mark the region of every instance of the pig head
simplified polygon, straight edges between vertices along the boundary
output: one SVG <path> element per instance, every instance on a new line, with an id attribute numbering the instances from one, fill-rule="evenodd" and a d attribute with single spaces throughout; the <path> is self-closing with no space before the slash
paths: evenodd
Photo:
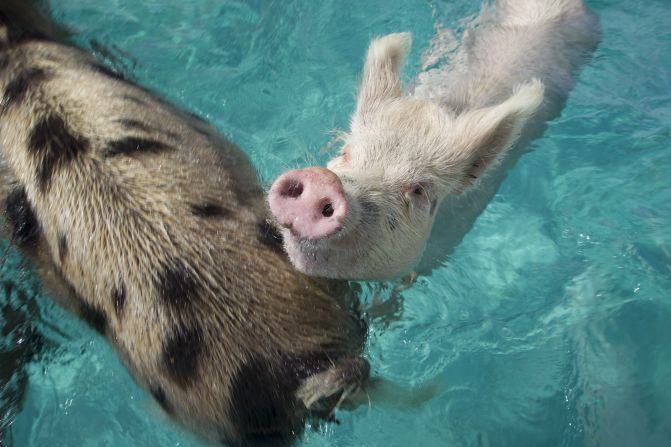
<path id="1" fill-rule="evenodd" d="M 343 135 L 341 152 L 329 162 L 326 169 L 314 167 L 286 172 L 276 180 L 269 191 L 268 200 L 272 214 L 283 235 L 285 249 L 295 267 L 308 275 L 350 279 L 389 279 L 408 271 L 422 254 L 440 204 L 447 196 L 461 194 L 499 163 L 504 154 L 517 140 L 527 121 L 544 101 L 544 87 L 540 81 L 533 79 L 515 86 L 505 100 L 493 105 L 457 112 L 434 101 L 403 95 L 399 74 L 411 43 L 410 33 L 396 33 L 374 40 L 368 50 L 361 84 L 349 132 Z"/>

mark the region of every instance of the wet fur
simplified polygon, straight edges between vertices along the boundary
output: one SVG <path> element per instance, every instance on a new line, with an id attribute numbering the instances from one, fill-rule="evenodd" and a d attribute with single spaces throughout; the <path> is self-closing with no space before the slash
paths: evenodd
<path id="1" fill-rule="evenodd" d="M 36 11 L 34 1 L 9 0 L 0 4 L 0 201 L 4 204 L 7 235 L 32 259 L 50 293 L 109 339 L 130 371 L 168 413 L 208 438 L 242 445 L 289 443 L 300 433 L 310 405 L 320 400 L 329 415 L 340 395 L 365 383 L 369 364 L 359 356 L 365 335 L 361 323 L 344 302 L 344 285 L 314 281 L 296 272 L 279 249 L 264 220 L 265 211 L 261 190 L 252 165 L 239 149 L 219 136 L 205 123 L 185 113 L 144 89 L 130 83 L 82 51 L 58 41 L 55 27 Z"/>

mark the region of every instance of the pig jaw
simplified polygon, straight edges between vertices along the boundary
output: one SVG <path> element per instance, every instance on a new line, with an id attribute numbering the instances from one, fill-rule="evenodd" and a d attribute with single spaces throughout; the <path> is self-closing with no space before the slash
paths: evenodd
<path id="1" fill-rule="evenodd" d="M 372 247 L 364 248 L 365 243 L 356 248 L 341 248 L 333 247 L 323 241 L 315 242 L 298 239 L 289 229 L 282 229 L 285 251 L 295 268 L 305 274 L 312 276 L 336 279 L 359 280 L 382 280 L 393 279 L 410 270 L 416 262 L 416 258 L 408 259 L 391 259 L 383 260 L 380 255 L 385 255 Z"/>

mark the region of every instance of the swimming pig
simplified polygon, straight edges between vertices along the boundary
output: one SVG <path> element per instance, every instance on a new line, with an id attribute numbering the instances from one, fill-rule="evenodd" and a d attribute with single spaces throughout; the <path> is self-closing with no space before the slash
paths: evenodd
<path id="1" fill-rule="evenodd" d="M 107 337 L 137 381 L 149 390 L 166 412 L 207 437 L 238 445 L 290 443 L 302 430 L 304 418 L 310 413 L 329 417 L 334 407 L 366 382 L 370 366 L 360 355 L 366 333 L 357 315 L 348 309 L 341 285 L 312 280 L 296 271 L 282 252 L 265 220 L 263 194 L 250 162 L 241 151 L 202 122 L 121 77 L 79 49 L 56 41 L 57 29 L 38 13 L 32 0 L 2 0 L 0 6 L 0 192 L 10 239 L 32 258 L 44 282 L 57 297 Z"/>
<path id="2" fill-rule="evenodd" d="M 350 131 L 343 136 L 342 151 L 323 168 L 314 167 L 286 172 L 273 183 L 267 201 L 284 238 L 284 247 L 295 267 L 309 275 L 337 278 L 358 279 L 388 279 L 411 269 L 420 258 L 435 222 L 437 237 L 430 245 L 440 254 L 430 261 L 441 260 L 456 245 L 495 192 L 508 166 L 515 161 L 528 141 L 542 132 L 543 123 L 558 112 L 574 82 L 572 74 L 597 44 L 599 37 L 598 21 L 580 0 L 497 0 L 490 6 L 484 6 L 473 27 L 465 32 L 459 49 L 447 65 L 418 75 L 412 94 L 403 94 L 399 74 L 412 39 L 408 33 L 392 34 L 372 41 L 368 50 Z"/>

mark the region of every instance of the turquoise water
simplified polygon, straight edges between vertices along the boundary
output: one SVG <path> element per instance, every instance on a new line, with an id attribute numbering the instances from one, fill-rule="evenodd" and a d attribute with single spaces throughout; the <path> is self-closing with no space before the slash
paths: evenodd
<path id="1" fill-rule="evenodd" d="M 605 0 L 588 2 L 601 18 L 605 37 L 595 57 L 583 71 L 563 113 L 514 168 L 488 207 L 447 263 L 403 293 L 394 318 L 372 319 L 367 353 L 376 374 L 408 387 L 432 380 L 445 384 L 439 395 L 416 407 L 376 405 L 338 414 L 339 423 L 306 430 L 302 446 L 671 446 L 671 26 L 671 4 L 666 0 L 640 2 Z M 60 0 L 54 3 L 54 14 L 80 32 L 78 42 L 87 46 L 92 38 L 113 50 L 121 66 L 137 80 L 207 118 L 249 154 L 266 184 L 286 168 L 325 162 L 330 130 L 347 128 L 364 51 L 371 36 L 399 30 L 412 30 L 416 39 L 406 78 L 416 73 L 420 50 L 425 47 L 436 25 L 460 27 L 459 19 L 478 11 L 479 1 L 360 0 L 297 1 Z M 130 377 L 103 338 L 38 294 L 36 277 L 15 251 L 10 250 L 0 281 L 0 446 L 199 446 L 202 442 L 172 423 Z M 361 300 L 390 296 L 391 284 L 364 284 Z"/>

